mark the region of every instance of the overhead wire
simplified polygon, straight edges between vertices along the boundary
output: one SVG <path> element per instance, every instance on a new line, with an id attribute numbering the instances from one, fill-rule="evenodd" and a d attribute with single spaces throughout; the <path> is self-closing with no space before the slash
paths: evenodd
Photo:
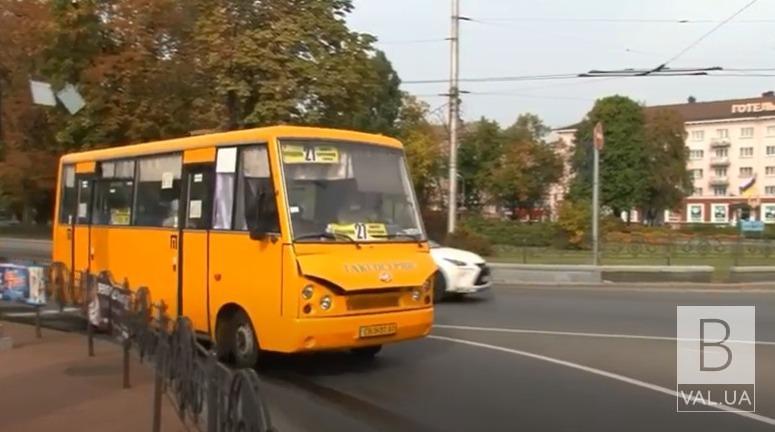
<path id="1" fill-rule="evenodd" d="M 662 64 L 663 67 L 668 64 L 676 60 L 682 56 L 687 52 L 696 46 L 712 34 L 756 3 L 759 0 L 751 0 L 742 7 L 710 29 L 698 38 Z"/>

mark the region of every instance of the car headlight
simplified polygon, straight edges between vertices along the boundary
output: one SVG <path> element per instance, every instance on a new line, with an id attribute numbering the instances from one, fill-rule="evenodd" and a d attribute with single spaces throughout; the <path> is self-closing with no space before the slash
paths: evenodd
<path id="1" fill-rule="evenodd" d="M 449 258 L 445 258 L 443 259 L 457 266 L 465 266 L 466 264 L 466 263 L 462 261 Z"/>
<path id="2" fill-rule="evenodd" d="M 331 308 L 332 304 L 332 300 L 330 296 L 326 295 L 321 298 L 320 303 L 320 308 L 325 311 L 329 310 Z"/>
<path id="3" fill-rule="evenodd" d="M 301 292 L 302 296 L 305 300 L 309 300 L 313 295 L 314 293 L 314 289 L 312 285 L 306 285 L 302 290 Z"/>

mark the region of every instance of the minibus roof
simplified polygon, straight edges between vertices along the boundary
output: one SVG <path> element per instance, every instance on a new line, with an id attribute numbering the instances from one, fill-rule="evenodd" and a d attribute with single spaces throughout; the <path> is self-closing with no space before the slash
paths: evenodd
<path id="1" fill-rule="evenodd" d="M 382 135 L 365 133 L 347 130 L 296 126 L 272 126 L 266 127 L 192 136 L 174 139 L 100 149 L 68 154 L 62 157 L 62 163 L 71 163 L 126 158 L 138 156 L 174 152 L 214 146 L 226 146 L 259 142 L 265 142 L 275 138 L 286 139 L 314 139 L 331 140 L 373 144 L 397 148 L 402 148 L 401 143 L 395 139 Z"/>

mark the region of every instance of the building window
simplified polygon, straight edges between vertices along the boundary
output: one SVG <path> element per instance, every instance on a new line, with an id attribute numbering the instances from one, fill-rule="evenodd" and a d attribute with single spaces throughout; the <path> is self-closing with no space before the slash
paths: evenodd
<path id="1" fill-rule="evenodd" d="M 767 166 L 765 169 L 765 175 L 770 176 L 775 176 L 775 166 Z"/>
<path id="2" fill-rule="evenodd" d="M 717 134 L 717 138 L 722 139 L 727 139 L 728 137 L 728 130 L 726 129 L 718 129 L 716 130 Z"/>
<path id="3" fill-rule="evenodd" d="M 726 148 L 715 149 L 715 157 L 728 157 L 728 149 Z"/>
<path id="4" fill-rule="evenodd" d="M 768 126 L 766 132 L 767 136 L 771 137 L 775 136 L 775 126 Z"/>
<path id="5" fill-rule="evenodd" d="M 713 189 L 713 195 L 716 196 L 726 196 L 727 194 L 727 187 L 723 186 L 714 186 Z"/>
<path id="6" fill-rule="evenodd" d="M 740 148 L 740 157 L 743 158 L 748 158 L 753 157 L 754 149 L 753 147 L 744 147 Z"/>
<path id="7" fill-rule="evenodd" d="M 725 167 L 714 168 L 714 175 L 717 177 L 723 177 L 727 176 L 727 168 Z"/>
<path id="8" fill-rule="evenodd" d="M 728 204 L 712 204 L 712 222 L 717 223 L 724 223 L 728 222 Z"/>
<path id="9" fill-rule="evenodd" d="M 692 178 L 695 180 L 699 180 L 703 178 L 703 170 L 701 169 L 696 169 L 692 170 Z"/>
<path id="10" fill-rule="evenodd" d="M 754 134 L 754 128 L 752 127 L 742 127 L 740 131 L 740 137 L 743 138 L 753 138 Z"/>
<path id="11" fill-rule="evenodd" d="M 775 146 L 767 146 L 766 149 L 766 155 L 769 156 L 775 156 Z"/>
<path id="12" fill-rule="evenodd" d="M 775 186 L 765 186 L 765 194 L 768 195 L 775 195 Z"/>
<path id="13" fill-rule="evenodd" d="M 703 194 L 703 188 L 699 187 L 701 188 L 694 188 L 693 193 L 694 196 L 702 196 Z"/>
<path id="14" fill-rule="evenodd" d="M 704 156 L 704 151 L 702 150 L 690 150 L 690 159 L 693 160 L 701 160 Z"/>
<path id="15" fill-rule="evenodd" d="M 702 141 L 704 138 L 704 131 L 702 130 L 696 130 L 691 132 L 691 139 L 694 141 Z"/>
<path id="16" fill-rule="evenodd" d="M 739 176 L 743 178 L 748 178 L 753 176 L 753 168 L 751 167 L 740 167 L 739 172 Z"/>

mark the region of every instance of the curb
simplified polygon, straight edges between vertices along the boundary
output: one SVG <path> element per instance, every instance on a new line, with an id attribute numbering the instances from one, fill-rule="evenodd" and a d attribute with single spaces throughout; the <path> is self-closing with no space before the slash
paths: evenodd
<path id="1" fill-rule="evenodd" d="M 552 282 L 540 283 L 499 282 L 495 284 L 498 288 L 511 289 L 571 289 L 612 290 L 638 290 L 661 291 L 705 291 L 728 292 L 755 291 L 775 293 L 775 283 L 771 282 L 743 283 L 699 283 L 677 282 L 672 283 L 658 282 L 653 283 L 643 282 L 631 282 L 625 283 L 605 281 L 601 283 L 556 283 Z"/>

